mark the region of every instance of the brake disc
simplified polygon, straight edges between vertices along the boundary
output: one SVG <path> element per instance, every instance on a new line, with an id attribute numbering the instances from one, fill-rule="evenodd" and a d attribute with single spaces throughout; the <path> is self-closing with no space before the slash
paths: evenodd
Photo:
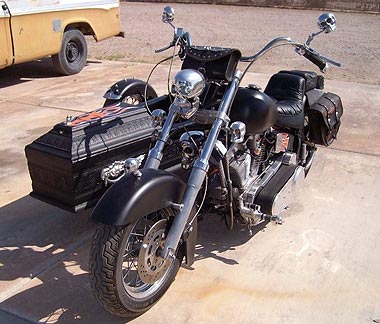
<path id="1" fill-rule="evenodd" d="M 139 276 L 142 281 L 147 284 L 152 284 L 163 277 L 166 272 L 172 261 L 170 260 L 166 260 L 159 256 L 157 252 L 160 247 L 162 247 L 165 240 L 166 235 L 165 235 L 167 224 L 167 220 L 164 219 L 157 222 L 153 225 L 145 236 L 140 249 L 138 260 L 138 270 Z"/>

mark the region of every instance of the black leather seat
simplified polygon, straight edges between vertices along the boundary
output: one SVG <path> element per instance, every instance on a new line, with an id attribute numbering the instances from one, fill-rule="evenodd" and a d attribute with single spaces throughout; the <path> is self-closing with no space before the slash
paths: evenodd
<path id="1" fill-rule="evenodd" d="M 304 125 L 305 85 L 305 79 L 298 75 L 281 72 L 272 76 L 264 92 L 275 100 L 276 102 L 278 113 L 276 124 L 278 126 L 290 128 L 302 129 Z"/>

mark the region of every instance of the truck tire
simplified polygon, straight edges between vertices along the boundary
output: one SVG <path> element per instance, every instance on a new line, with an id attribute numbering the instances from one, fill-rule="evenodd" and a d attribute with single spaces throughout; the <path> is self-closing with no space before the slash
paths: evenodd
<path id="1" fill-rule="evenodd" d="M 70 75 L 79 73 L 85 65 L 87 60 L 87 44 L 84 36 L 81 31 L 75 29 L 64 31 L 61 49 L 59 53 L 52 56 L 52 60 L 54 65 L 60 74 L 65 75 Z"/>

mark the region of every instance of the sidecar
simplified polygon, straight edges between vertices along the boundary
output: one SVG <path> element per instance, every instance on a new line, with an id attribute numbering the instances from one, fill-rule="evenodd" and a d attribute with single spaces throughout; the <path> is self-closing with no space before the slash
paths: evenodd
<path id="1" fill-rule="evenodd" d="M 107 188 L 107 184 L 101 179 L 102 170 L 116 161 L 123 161 L 130 157 L 135 157 L 148 152 L 157 131 L 152 125 L 152 120 L 145 106 L 145 95 L 150 111 L 161 109 L 167 112 L 171 103 L 170 95 L 164 95 L 159 97 L 151 86 L 143 81 L 135 79 L 125 79 L 114 84 L 105 95 L 104 107 L 57 124 L 48 132 L 26 146 L 25 151 L 32 184 L 31 196 L 61 208 L 75 212 L 94 206 Z M 210 54 L 210 49 L 206 47 L 198 47 L 184 62 L 182 68 L 197 68 L 201 63 L 205 69 L 207 77 L 214 80 L 230 80 L 241 55 L 239 51 L 232 49 L 215 50 L 218 55 L 210 62 L 201 55 Z M 181 153 L 179 138 L 184 132 L 192 129 L 196 122 L 188 120 L 174 125 L 170 139 L 171 143 L 165 148 L 160 168 L 167 169 L 180 165 Z M 209 84 L 207 89 L 200 98 L 203 108 L 207 108 L 218 106 L 226 88 L 226 85 Z M 199 120 L 203 125 L 212 124 L 213 117 L 206 114 Z"/>
<path id="2" fill-rule="evenodd" d="M 58 123 L 48 132 L 25 147 L 29 171 L 32 182 L 32 189 L 31 196 L 61 208 L 75 212 L 94 206 L 108 187 L 101 178 L 101 171 L 115 161 L 122 161 L 132 156 L 136 156 L 147 153 L 151 145 L 155 130 L 152 125 L 152 120 L 143 103 L 132 106 L 126 103 L 113 104 L 76 117 L 68 117 L 66 121 Z M 167 169 L 179 163 L 179 148 L 177 139 L 174 135 L 172 144 L 167 146 L 161 168 Z M 149 99 L 150 110 L 159 109 L 168 110 L 170 103 L 168 95 Z M 180 128 L 186 126 L 180 123 L 175 128 Z"/>

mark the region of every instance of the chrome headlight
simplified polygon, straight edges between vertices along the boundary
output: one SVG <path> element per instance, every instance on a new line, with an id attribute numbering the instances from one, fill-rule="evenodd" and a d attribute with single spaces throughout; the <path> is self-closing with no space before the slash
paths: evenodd
<path id="1" fill-rule="evenodd" d="M 186 69 L 180 71 L 175 75 L 171 89 L 171 93 L 175 96 L 181 97 L 185 99 L 189 99 L 200 95 L 205 87 L 205 79 L 203 75 L 199 72 L 195 70 L 191 69 Z"/>
<path id="2" fill-rule="evenodd" d="M 192 117 L 199 108 L 199 96 L 202 92 L 205 86 L 205 79 L 203 75 L 199 72 L 195 70 L 190 69 L 182 70 L 175 75 L 172 85 L 171 92 L 175 99 L 172 104 L 170 109 L 175 111 L 183 118 L 188 119 Z"/>

